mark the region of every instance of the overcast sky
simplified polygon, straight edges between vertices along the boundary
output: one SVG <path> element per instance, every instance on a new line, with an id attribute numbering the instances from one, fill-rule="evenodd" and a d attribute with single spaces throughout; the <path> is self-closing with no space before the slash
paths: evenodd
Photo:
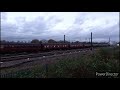
<path id="1" fill-rule="evenodd" d="M 89 41 L 91 31 L 93 34 L 93 41 L 108 41 L 109 37 L 110 37 L 112 41 L 119 41 L 119 12 L 1 12 L 1 39 L 8 40 L 19 41 L 17 40 L 23 41 L 21 40 L 26 40 L 26 41 L 34 39 L 40 39 L 38 40 L 44 39 L 48 40 L 49 39 L 59 40 L 63 40 L 64 33 L 66 36 L 66 40 L 71 41 L 76 41 L 74 40 L 83 41 Z"/>

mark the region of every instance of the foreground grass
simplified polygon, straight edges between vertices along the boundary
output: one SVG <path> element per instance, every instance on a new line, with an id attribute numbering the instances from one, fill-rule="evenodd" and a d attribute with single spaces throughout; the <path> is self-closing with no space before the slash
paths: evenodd
<path id="1" fill-rule="evenodd" d="M 48 65 L 43 65 L 35 66 L 34 68 L 30 69 L 28 69 L 16 72 L 12 73 L 13 76 L 8 75 L 7 77 L 22 78 L 95 78 L 96 76 L 95 72 L 115 72 L 113 73 L 119 72 L 119 52 L 120 52 L 118 47 L 116 48 L 100 48 L 100 50 L 93 52 L 95 53 L 89 54 L 90 53 L 86 54 L 80 55 L 81 54 L 71 55 L 61 58 L 56 58 L 59 59 L 57 63 Z"/>

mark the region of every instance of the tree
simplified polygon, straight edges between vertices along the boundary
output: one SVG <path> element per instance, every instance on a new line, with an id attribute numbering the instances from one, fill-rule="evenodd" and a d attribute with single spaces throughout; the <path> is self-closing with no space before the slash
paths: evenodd
<path id="1" fill-rule="evenodd" d="M 4 40 L 1 40 L 0 42 L 2 43 L 6 43 L 8 41 Z"/>
<path id="2" fill-rule="evenodd" d="M 42 41 L 39 41 L 40 44 L 42 44 Z"/>
<path id="3" fill-rule="evenodd" d="M 79 41 L 74 42 L 77 43 L 79 43 Z"/>
<path id="4" fill-rule="evenodd" d="M 33 43 L 38 44 L 39 42 L 39 40 L 38 39 L 34 39 L 30 42 Z"/>
<path id="5" fill-rule="evenodd" d="M 44 39 L 43 39 L 39 42 L 43 43 L 47 43 L 48 41 Z"/>
<path id="6" fill-rule="evenodd" d="M 20 41 L 17 41 L 17 43 L 20 43 Z"/>
<path id="7" fill-rule="evenodd" d="M 49 38 L 48 43 L 56 43 L 56 41 L 52 39 L 50 39 Z"/>
<path id="8" fill-rule="evenodd" d="M 57 42 L 59 43 L 63 43 L 65 42 L 61 40 L 59 41 Z"/>

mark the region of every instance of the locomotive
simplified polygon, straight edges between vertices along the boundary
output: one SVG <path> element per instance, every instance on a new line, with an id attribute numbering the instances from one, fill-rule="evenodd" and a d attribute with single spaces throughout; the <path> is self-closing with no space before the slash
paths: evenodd
<path id="1" fill-rule="evenodd" d="M 16 43 L 1 43 L 0 48 L 1 48 L 1 52 L 2 54 L 9 53 L 14 53 L 25 52 L 29 52 L 27 53 L 32 52 L 40 52 L 45 51 L 60 50 L 64 50 L 75 49 L 90 48 L 91 46 L 91 44 L 89 43 L 46 43 L 42 44 L 44 43 L 40 44 L 26 43 L 18 43 L 20 44 Z M 93 42 L 92 47 L 106 47 L 110 45 L 107 43 L 94 43 Z"/>

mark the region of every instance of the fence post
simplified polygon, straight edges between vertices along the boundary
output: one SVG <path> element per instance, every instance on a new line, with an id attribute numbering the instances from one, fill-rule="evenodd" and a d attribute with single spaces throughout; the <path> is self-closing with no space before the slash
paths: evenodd
<path id="1" fill-rule="evenodd" d="M 48 64 L 45 65 L 46 74 L 46 78 L 48 78 Z"/>

